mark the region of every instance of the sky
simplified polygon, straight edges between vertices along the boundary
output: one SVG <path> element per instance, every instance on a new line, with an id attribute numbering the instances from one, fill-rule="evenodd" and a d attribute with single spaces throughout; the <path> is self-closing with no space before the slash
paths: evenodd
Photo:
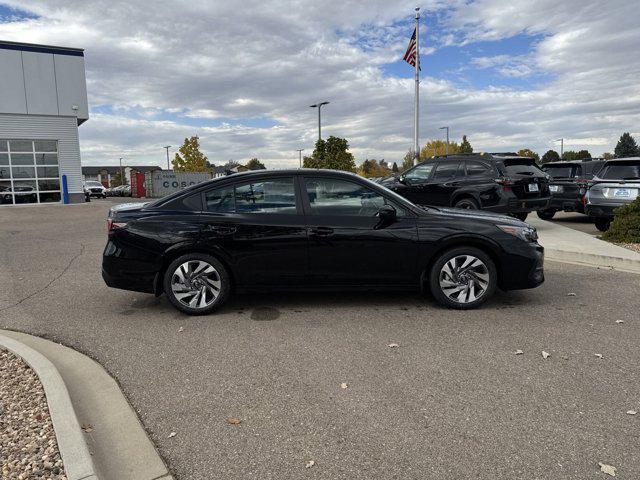
<path id="1" fill-rule="evenodd" d="M 243 163 L 256 156 L 269 168 L 296 167 L 299 149 L 310 155 L 317 136 L 317 111 L 308 105 L 329 100 L 322 112 L 322 134 L 346 138 L 358 164 L 368 157 L 400 163 L 413 142 L 414 69 L 401 60 L 413 30 L 415 1 L 289 0 L 247 0 L 241 3 L 224 0 L 161 0 L 132 2 L 115 0 L 0 0 L 0 40 L 84 48 L 91 119 L 80 127 L 82 162 L 86 165 L 115 164 L 121 156 L 130 164 L 166 164 L 164 145 L 180 146 L 186 136 L 199 135 L 202 149 L 212 163 L 220 165 L 231 159 Z M 448 125 L 454 142 L 466 135 L 476 151 L 559 150 L 558 138 L 564 138 L 565 150 L 587 149 L 594 155 L 611 152 L 623 131 L 640 136 L 640 26 L 634 1 L 548 0 L 422 0 L 420 144 L 443 135 L 439 127 Z"/>

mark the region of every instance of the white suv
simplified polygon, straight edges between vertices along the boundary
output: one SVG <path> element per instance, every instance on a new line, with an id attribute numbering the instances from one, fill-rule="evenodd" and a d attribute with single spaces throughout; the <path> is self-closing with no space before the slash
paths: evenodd
<path id="1" fill-rule="evenodd" d="M 87 194 L 92 197 L 106 198 L 106 189 L 100 182 L 96 181 L 87 181 L 83 184 L 83 188 L 86 196 Z"/>

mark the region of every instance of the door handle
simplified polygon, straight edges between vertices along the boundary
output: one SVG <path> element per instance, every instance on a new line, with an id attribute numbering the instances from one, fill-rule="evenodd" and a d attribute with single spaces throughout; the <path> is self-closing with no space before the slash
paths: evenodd
<path id="1" fill-rule="evenodd" d="M 213 225 L 206 225 L 203 227 L 203 231 L 213 233 L 220 235 L 230 235 L 235 233 L 237 229 L 236 227 L 227 226 Z"/>
<path id="2" fill-rule="evenodd" d="M 327 236 L 333 234 L 334 231 L 333 228 L 327 227 L 315 227 L 311 229 L 311 233 L 315 235 L 322 236 Z"/>
<path id="3" fill-rule="evenodd" d="M 448 187 L 455 186 L 459 186 L 460 184 L 460 182 L 458 181 L 449 181 L 451 182 L 446 182 L 445 181 L 444 186 Z"/>

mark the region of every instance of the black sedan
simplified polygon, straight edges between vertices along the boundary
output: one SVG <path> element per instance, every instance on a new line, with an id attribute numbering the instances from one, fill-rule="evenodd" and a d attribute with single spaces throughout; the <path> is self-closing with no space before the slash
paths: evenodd
<path id="1" fill-rule="evenodd" d="M 532 288 L 544 282 L 543 249 L 538 243 L 535 229 L 516 219 L 485 212 L 418 206 L 384 187 L 352 174 L 334 171 L 301 169 L 241 173 L 202 183 L 154 202 L 114 206 L 108 214 L 108 240 L 103 256 L 102 275 L 108 286 L 166 296 L 176 308 L 188 314 L 205 314 L 219 308 L 232 292 L 311 289 L 318 290 L 376 289 L 419 290 L 428 287 L 439 302 L 449 307 L 463 309 L 477 307 L 489 298 L 497 287 L 506 290 Z"/>

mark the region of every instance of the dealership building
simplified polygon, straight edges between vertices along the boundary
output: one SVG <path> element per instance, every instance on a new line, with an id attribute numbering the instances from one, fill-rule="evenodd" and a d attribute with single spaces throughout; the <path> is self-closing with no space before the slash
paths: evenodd
<path id="1" fill-rule="evenodd" d="M 0 206 L 29 203 L 67 202 L 72 203 L 84 201 L 78 131 L 78 127 L 89 118 L 85 75 L 84 52 L 80 49 L 0 41 L 0 198 Z"/>

